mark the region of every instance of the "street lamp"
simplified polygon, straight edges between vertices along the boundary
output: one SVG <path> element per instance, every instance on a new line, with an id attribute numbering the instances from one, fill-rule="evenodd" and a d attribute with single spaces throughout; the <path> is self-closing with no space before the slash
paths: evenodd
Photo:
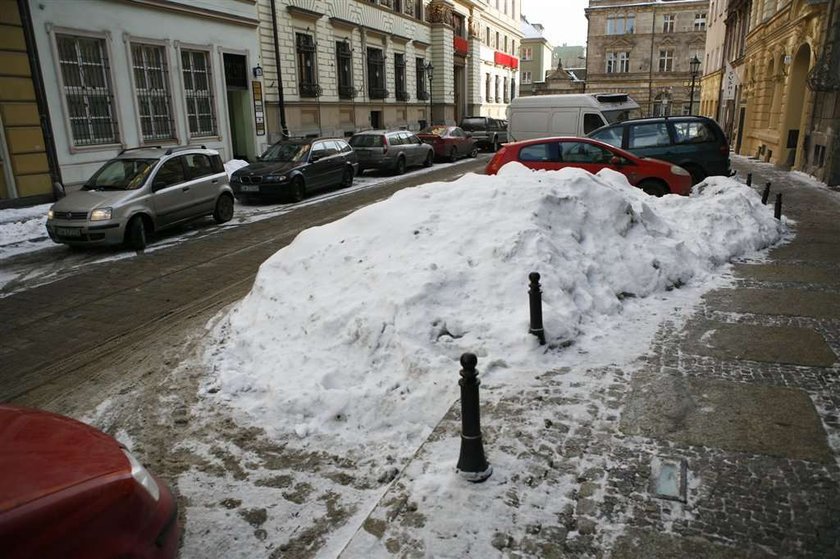
<path id="1" fill-rule="evenodd" d="M 427 62 L 424 67 L 425 72 L 429 83 L 429 126 L 433 125 L 432 118 L 432 84 L 434 69 L 434 67 L 431 62 Z"/>
<path id="2" fill-rule="evenodd" d="M 690 94 L 690 99 L 689 114 L 694 114 L 693 106 L 695 83 L 699 70 L 701 62 L 695 54 L 690 61 L 690 73 L 691 77 Z"/>

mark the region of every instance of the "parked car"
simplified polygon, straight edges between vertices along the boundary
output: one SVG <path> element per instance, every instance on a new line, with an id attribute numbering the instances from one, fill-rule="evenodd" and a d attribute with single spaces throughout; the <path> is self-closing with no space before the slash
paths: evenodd
<path id="1" fill-rule="evenodd" d="M 459 126 L 466 132 L 471 133 L 474 140 L 479 148 L 489 150 L 493 152 L 497 151 L 501 144 L 508 142 L 508 135 L 505 121 L 489 117 L 479 116 L 469 116 L 462 119 Z"/>
<path id="2" fill-rule="evenodd" d="M 235 171 L 231 178 L 231 185 L 235 194 L 238 199 L 246 199 L 290 197 L 293 201 L 301 201 L 311 192 L 338 186 L 345 187 L 351 186 L 358 166 L 356 153 L 346 140 L 338 138 L 306 138 L 280 141 L 269 147 L 256 162 Z"/>
<path id="3" fill-rule="evenodd" d="M 462 157 L 476 157 L 478 153 L 478 149 L 475 142 L 470 133 L 463 131 L 460 127 L 441 125 L 433 125 L 420 131 L 417 135 L 423 142 L 431 145 L 434 149 L 436 157 L 453 162 Z"/>
<path id="4" fill-rule="evenodd" d="M 407 131 L 396 131 L 370 130 L 355 134 L 351 137 L 349 142 L 358 156 L 358 174 L 362 173 L 368 169 L 376 169 L 392 171 L 397 174 L 403 174 L 407 167 L 421 165 L 428 167 L 433 164 L 434 156 L 434 149 L 429 145 L 422 142 L 414 133 Z"/>
<path id="5" fill-rule="evenodd" d="M 669 193 L 689 195 L 691 187 L 691 177 L 687 170 L 668 162 L 638 157 L 621 149 L 593 139 L 573 137 L 556 137 L 523 141 L 507 144 L 500 149 L 485 168 L 488 175 L 496 174 L 504 164 L 515 161 L 535 170 L 557 170 L 568 167 L 582 168 L 594 174 L 605 168 L 613 169 L 625 175 L 630 183 L 651 195 L 660 196 Z"/>
<path id="6" fill-rule="evenodd" d="M 691 173 L 693 184 L 698 183 L 708 176 L 719 175 L 730 176 L 729 144 L 725 134 L 714 120 L 700 116 L 679 116 L 677 117 L 657 117 L 629 120 L 603 127 L 590 133 L 590 137 L 624 149 L 641 157 L 652 157 L 671 162 L 684 168 Z"/>
<path id="7" fill-rule="evenodd" d="M 186 146 L 169 148 L 152 147 L 123 150 L 118 157 L 107 162 L 77 191 L 73 191 L 50 207 L 46 226 L 48 234 L 54 242 L 75 245 L 115 244 L 124 243 L 136 250 L 145 249 L 150 234 L 203 216 L 212 215 L 218 224 L 233 219 L 234 199 L 219 153 L 203 147 Z"/>
<path id="8" fill-rule="evenodd" d="M 177 555 L 180 533 L 176 503 L 169 489 L 113 438 L 87 425 L 69 418 L 42 411 L 0 404 L 0 546 L 4 558 L 101 558 L 122 557 L 173 558 Z"/>

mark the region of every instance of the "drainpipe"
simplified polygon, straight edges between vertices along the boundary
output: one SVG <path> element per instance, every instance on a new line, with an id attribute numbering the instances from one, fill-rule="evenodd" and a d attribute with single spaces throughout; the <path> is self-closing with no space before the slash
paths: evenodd
<path id="1" fill-rule="evenodd" d="M 654 43 L 656 23 L 655 17 L 656 15 L 656 4 L 654 4 L 653 9 L 650 50 L 649 82 L 649 97 L 648 116 L 653 116 L 653 102 L 654 102 L 652 93 L 653 89 L 653 84 L 652 77 L 654 60 L 653 56 L 654 50 Z"/>
<path id="2" fill-rule="evenodd" d="M 271 0 L 272 27 L 275 59 L 276 65 L 279 109 L 280 117 L 281 134 L 285 138 L 289 138 L 289 133 L 286 121 L 284 95 L 281 67 L 281 63 L 277 23 L 276 6 L 276 0 Z"/>
<path id="3" fill-rule="evenodd" d="M 64 188 L 56 150 L 53 132 L 50 119 L 44 83 L 33 30 L 32 18 L 28 0 L 17 0 L 25 41 L 39 116 L 40 123 L 45 143 L 45 150 L 49 168 L 49 172 L 53 187 L 53 195 L 57 198 L 64 196 Z"/>

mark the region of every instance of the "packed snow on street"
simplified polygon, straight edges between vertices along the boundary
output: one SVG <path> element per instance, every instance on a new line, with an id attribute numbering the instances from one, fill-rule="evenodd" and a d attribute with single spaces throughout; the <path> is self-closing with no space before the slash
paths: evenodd
<path id="1" fill-rule="evenodd" d="M 728 282 L 726 263 L 735 258 L 762 258 L 762 250 L 782 240 L 787 229 L 751 188 L 728 178 L 711 178 L 696 186 L 691 196 L 649 197 L 611 170 L 591 175 L 578 169 L 535 173 L 514 162 L 495 176 L 467 175 L 452 183 L 433 183 L 406 190 L 333 223 L 305 231 L 262 265 L 249 295 L 210 323 L 197 399 L 189 413 L 197 419 L 224 408 L 237 425 L 277 444 L 277 454 L 330 455 L 335 463 L 348 461 L 353 481 L 336 482 L 338 476 L 303 460 L 282 470 L 273 454 L 250 451 L 244 441 L 182 440 L 174 447 L 223 467 L 224 473 L 194 465 L 174 481 L 187 503 L 184 556 L 249 557 L 300 550 L 294 543 L 308 533 L 305 548 L 316 556 L 389 556 L 387 542 L 360 528 L 379 500 L 398 482 L 425 519 L 411 534 L 425 556 L 482 557 L 495 554 L 493 534 L 526 531 L 526 525 L 568 504 L 574 479 L 549 489 L 537 483 L 527 512 L 528 495 L 518 495 L 520 513 L 514 517 L 499 510 L 519 468 L 511 440 L 485 440 L 489 459 L 497 469 L 484 485 L 467 484 L 456 472 L 458 436 L 437 440 L 429 436 L 458 400 L 459 357 L 466 351 L 477 354 L 483 397 L 495 401 L 541 383 L 545 371 L 563 371 L 558 382 L 584 402 L 606 379 L 586 372 L 598 366 L 629 367 L 647 349 L 661 322 L 683 318 L 704 292 Z M 546 346 L 529 334 L 528 273 L 540 272 Z M 588 409 L 580 403 L 557 403 L 545 411 L 545 420 L 578 417 Z M 522 422 L 519 438 L 540 426 Z M 236 470 L 222 465 L 233 458 Z"/>

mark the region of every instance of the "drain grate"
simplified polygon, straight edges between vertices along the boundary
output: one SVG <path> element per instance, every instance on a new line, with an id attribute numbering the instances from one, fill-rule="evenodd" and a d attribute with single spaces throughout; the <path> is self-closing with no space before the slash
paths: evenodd
<path id="1" fill-rule="evenodd" d="M 685 503 L 687 490 L 687 462 L 685 459 L 675 460 L 662 460 L 658 458 L 653 458 L 651 465 L 650 492 L 657 498 L 678 501 Z"/>

